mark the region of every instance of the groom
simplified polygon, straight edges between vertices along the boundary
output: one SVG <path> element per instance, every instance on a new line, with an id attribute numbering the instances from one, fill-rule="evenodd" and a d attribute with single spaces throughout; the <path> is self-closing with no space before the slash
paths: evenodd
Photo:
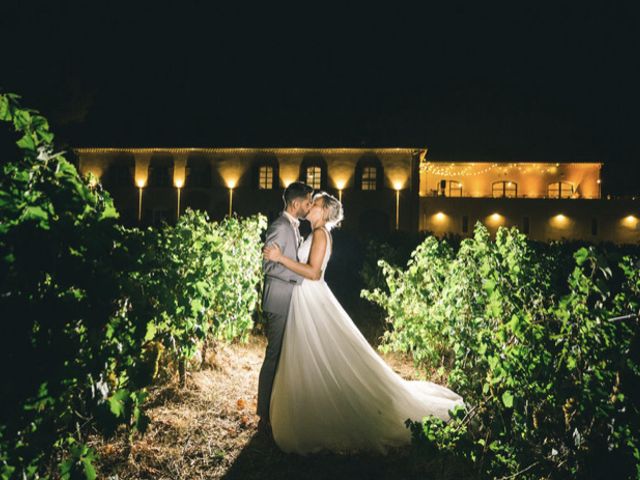
<path id="1" fill-rule="evenodd" d="M 263 269 L 265 275 L 262 302 L 262 309 L 266 317 L 266 330 L 268 343 L 263 364 L 260 372 L 258 392 L 257 414 L 261 417 L 257 428 L 261 431 L 270 431 L 269 413 L 271 392 L 280 353 L 285 326 L 294 285 L 302 283 L 303 277 L 287 269 L 279 263 L 264 260 Z M 301 242 L 301 238 L 298 228 L 300 218 L 305 218 L 311 208 L 313 188 L 301 182 L 293 182 L 285 190 L 283 196 L 285 208 L 281 215 L 269 226 L 266 235 L 266 245 L 275 243 L 280 247 L 282 254 L 297 261 L 297 250 Z"/>

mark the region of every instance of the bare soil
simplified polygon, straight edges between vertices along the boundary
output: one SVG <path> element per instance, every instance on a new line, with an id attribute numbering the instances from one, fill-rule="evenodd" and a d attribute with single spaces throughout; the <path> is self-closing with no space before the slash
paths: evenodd
<path id="1" fill-rule="evenodd" d="M 208 356 L 205 369 L 188 372 L 186 388 L 179 388 L 177 378 L 150 389 L 148 412 L 151 418 L 151 424 L 146 434 L 136 438 L 129 444 L 126 433 L 120 432 L 108 440 L 98 436 L 92 437 L 90 444 L 97 449 L 100 456 L 98 463 L 99 477 L 122 480 L 129 479 L 294 479 L 427 478 L 465 478 L 464 470 L 457 460 L 429 456 L 410 446 L 392 451 L 386 456 L 368 454 L 345 456 L 326 453 L 304 457 L 281 452 L 270 437 L 257 431 L 258 418 L 255 414 L 259 373 L 266 345 L 265 336 L 253 334 L 246 344 L 236 343 L 220 347 Z M 410 358 L 396 354 L 385 354 L 382 358 L 405 379 L 425 378 L 423 374 L 415 369 Z M 372 344 L 376 344 L 381 325 L 369 322 L 367 327 L 360 327 Z"/>

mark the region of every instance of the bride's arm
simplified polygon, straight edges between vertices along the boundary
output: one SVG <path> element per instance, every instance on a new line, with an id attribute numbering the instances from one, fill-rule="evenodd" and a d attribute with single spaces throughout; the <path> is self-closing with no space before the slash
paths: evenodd
<path id="1" fill-rule="evenodd" d="M 308 263 L 301 263 L 291 259 L 283 255 L 278 247 L 265 247 L 264 252 L 265 258 L 269 260 L 279 262 L 286 268 L 310 280 L 320 280 L 322 272 L 321 269 L 326 249 L 327 236 L 319 229 L 315 229 L 313 233 L 311 248 Z"/>

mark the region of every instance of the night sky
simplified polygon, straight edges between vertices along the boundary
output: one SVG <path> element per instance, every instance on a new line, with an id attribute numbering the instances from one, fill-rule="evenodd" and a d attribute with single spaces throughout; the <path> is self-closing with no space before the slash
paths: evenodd
<path id="1" fill-rule="evenodd" d="M 638 13 L 629 6 L 574 2 L 573 6 L 542 8 L 538 2 L 511 2 L 513 6 L 488 9 L 484 3 L 473 8 L 452 1 L 437 10 L 374 9 L 372 5 L 331 10 L 318 3 L 314 9 L 240 5 L 231 9 L 206 5 L 170 9 L 156 5 L 135 9 L 107 4 L 99 10 L 86 1 L 82 6 L 30 5 L 3 7 L 0 16 L 1 53 L 0 88 L 23 95 L 23 103 L 46 114 L 62 146 L 142 146 L 241 147 L 282 146 L 429 147 L 429 159 L 469 161 L 604 161 L 603 192 L 616 195 L 640 193 L 640 149 L 638 142 L 640 95 L 640 42 Z"/>

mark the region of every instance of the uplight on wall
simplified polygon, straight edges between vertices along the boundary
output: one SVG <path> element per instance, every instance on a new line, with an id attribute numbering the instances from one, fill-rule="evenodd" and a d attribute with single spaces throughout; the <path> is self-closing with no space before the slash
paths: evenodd
<path id="1" fill-rule="evenodd" d="M 396 191 L 396 220 L 395 229 L 399 231 L 399 223 L 400 203 L 400 191 L 402 187 L 403 186 L 401 182 L 394 182 L 394 187 Z"/>
<path id="2" fill-rule="evenodd" d="M 563 229 L 568 227 L 570 223 L 569 217 L 561 213 L 560 213 L 550 218 L 550 223 L 553 227 Z"/>
<path id="3" fill-rule="evenodd" d="M 141 221 L 142 211 L 142 202 L 143 190 L 146 184 L 146 180 L 141 178 L 136 179 L 136 183 L 138 187 L 139 192 L 138 213 L 138 219 L 139 223 Z"/>
<path id="4" fill-rule="evenodd" d="M 640 221 L 636 216 L 632 215 L 628 215 L 622 219 L 622 224 L 626 227 L 632 229 L 636 229 L 639 227 Z"/>
<path id="5" fill-rule="evenodd" d="M 448 220 L 448 216 L 444 213 L 442 212 L 438 212 L 433 215 L 432 219 L 433 223 L 438 225 L 442 225 L 446 224 Z"/>
<path id="6" fill-rule="evenodd" d="M 94 173 L 96 172 L 90 171 L 89 171 L 87 175 L 87 179 L 88 183 L 91 188 L 95 187 L 98 183 L 99 179 L 99 176 Z"/>
<path id="7" fill-rule="evenodd" d="M 339 180 L 337 181 L 336 182 L 336 186 L 338 190 L 339 198 L 339 200 L 342 204 L 342 195 L 344 187 L 346 182 L 343 180 Z"/>
<path id="8" fill-rule="evenodd" d="M 236 185 L 236 181 L 234 180 L 228 180 L 227 183 L 229 190 L 229 216 L 233 215 L 232 214 L 233 208 L 233 190 Z"/>
<path id="9" fill-rule="evenodd" d="M 292 183 L 296 180 L 295 179 L 291 177 L 282 177 L 282 181 L 285 188 L 286 188 Z"/>
<path id="10" fill-rule="evenodd" d="M 488 216 L 487 219 L 487 224 L 491 225 L 492 226 L 499 226 L 504 224 L 505 217 L 500 214 L 496 212 L 494 212 L 494 213 Z"/>
<path id="11" fill-rule="evenodd" d="M 180 215 L 180 208 L 181 192 L 181 188 L 182 188 L 184 184 L 184 180 L 181 178 L 177 178 L 174 182 L 177 189 L 177 211 L 176 218 L 178 219 Z"/>

